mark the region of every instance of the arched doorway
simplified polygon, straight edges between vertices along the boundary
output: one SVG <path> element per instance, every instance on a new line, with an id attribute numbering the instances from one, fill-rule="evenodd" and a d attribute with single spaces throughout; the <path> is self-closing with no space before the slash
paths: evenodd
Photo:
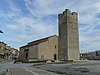
<path id="1" fill-rule="evenodd" d="M 26 59 L 28 59 L 28 53 L 26 51 Z"/>
<path id="2" fill-rule="evenodd" d="M 58 59 L 57 58 L 57 55 L 55 53 L 54 55 L 54 60 Z"/>
<path id="3" fill-rule="evenodd" d="M 25 58 L 28 59 L 29 53 L 29 49 L 25 49 Z"/>

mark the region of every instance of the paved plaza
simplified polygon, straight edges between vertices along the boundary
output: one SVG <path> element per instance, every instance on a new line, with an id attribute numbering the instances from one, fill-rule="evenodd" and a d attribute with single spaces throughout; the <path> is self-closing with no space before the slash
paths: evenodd
<path id="1" fill-rule="evenodd" d="M 71 63 L 61 64 L 62 63 L 58 64 L 49 64 L 51 63 L 47 64 L 38 63 L 32 64 L 34 63 L 30 64 L 23 64 L 19 63 L 13 64 L 13 61 L 6 61 L 0 62 L 0 72 L 6 72 L 6 75 L 63 75 L 61 74 L 66 75 L 66 74 L 77 75 L 100 75 L 100 61 L 87 60 L 85 61 L 76 61 Z"/>

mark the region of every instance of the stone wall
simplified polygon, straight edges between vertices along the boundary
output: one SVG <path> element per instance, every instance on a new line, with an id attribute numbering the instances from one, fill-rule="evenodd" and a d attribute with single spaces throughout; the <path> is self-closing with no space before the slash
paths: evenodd
<path id="1" fill-rule="evenodd" d="M 43 42 L 39 44 L 39 59 L 53 60 L 54 60 L 54 54 L 57 60 L 58 58 L 58 36 L 54 36 L 49 38 L 48 37 L 48 41 Z"/>
<path id="2" fill-rule="evenodd" d="M 55 59 L 58 59 L 58 36 L 54 35 L 55 36 L 48 37 L 47 40 L 43 41 L 44 39 L 43 39 L 39 41 L 38 41 L 39 43 L 38 44 L 34 44 L 34 43 L 30 45 L 29 44 L 25 46 L 21 47 L 20 46 L 20 50 L 19 59 L 22 60 L 30 60 L 34 59 L 32 60 L 36 59 L 47 60 L 51 59 L 49 60 L 54 60 L 54 56 L 57 57 Z M 26 58 L 27 55 L 25 54 L 28 53 L 28 57 Z M 41 41 L 43 42 L 39 42 Z"/>
<path id="3" fill-rule="evenodd" d="M 34 46 L 30 46 L 29 49 L 29 55 L 28 59 L 38 59 L 38 45 L 32 45 Z"/>
<path id="4" fill-rule="evenodd" d="M 1 58 L 4 59 L 5 50 L 6 48 L 6 44 L 2 42 L 0 42 L 0 60 Z"/>
<path id="5" fill-rule="evenodd" d="M 27 53 L 29 52 L 24 50 L 29 50 L 29 47 L 22 47 L 24 48 L 20 48 L 19 57 L 20 60 L 26 60 L 26 51 Z M 27 57 L 27 59 L 28 59 L 28 58 Z"/>

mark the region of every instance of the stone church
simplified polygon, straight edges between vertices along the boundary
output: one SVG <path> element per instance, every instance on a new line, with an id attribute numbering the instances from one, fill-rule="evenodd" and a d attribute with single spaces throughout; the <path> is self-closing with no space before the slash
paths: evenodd
<path id="1" fill-rule="evenodd" d="M 20 54 L 19 58 L 22 60 L 32 60 L 36 59 L 45 60 L 79 60 L 79 53 L 80 55 L 79 48 L 79 40 L 78 25 L 78 14 L 75 12 L 71 12 L 70 10 L 66 9 L 64 12 L 58 15 L 58 23 L 59 21 L 58 26 L 59 24 L 58 28 L 59 26 L 58 33 L 59 31 L 59 36 L 55 35 L 44 38 L 37 40 L 36 40 L 32 42 L 27 44 L 27 45 L 20 47 Z"/>

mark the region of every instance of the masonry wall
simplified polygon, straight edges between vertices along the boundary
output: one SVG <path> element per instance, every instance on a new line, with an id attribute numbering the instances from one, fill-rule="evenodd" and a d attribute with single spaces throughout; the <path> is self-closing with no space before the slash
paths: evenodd
<path id="1" fill-rule="evenodd" d="M 29 49 L 29 55 L 28 59 L 38 59 L 38 45 L 32 45 L 34 46 L 30 46 Z"/>
<path id="2" fill-rule="evenodd" d="M 29 47 L 27 46 L 20 48 L 19 59 L 22 60 L 28 60 L 28 56 L 26 59 L 26 52 L 29 56 Z"/>
<path id="3" fill-rule="evenodd" d="M 5 50 L 6 46 L 5 44 L 1 43 L 0 44 L 0 54 L 3 54 Z"/>
<path id="4" fill-rule="evenodd" d="M 25 48 L 20 48 L 19 57 L 20 60 L 26 60 L 26 51 L 25 50 L 29 48 L 27 47 L 23 47 Z"/>
<path id="5" fill-rule="evenodd" d="M 76 16 L 78 16 L 76 12 L 72 12 L 70 16 L 70 21 L 68 25 L 68 54 L 69 60 L 79 60 L 79 55 L 80 57 L 79 53 L 80 55 L 79 48 L 79 39 L 78 26 L 78 17 Z"/>
<path id="6" fill-rule="evenodd" d="M 0 58 L 3 59 L 4 59 L 5 51 L 6 45 L 4 43 L 0 42 Z"/>
<path id="7" fill-rule="evenodd" d="M 72 60 L 79 60 L 79 37 L 78 33 L 79 35 L 78 30 L 78 16 L 77 18 L 78 14 L 75 12 L 71 12 L 70 10 L 67 9 L 62 13 L 58 15 L 59 22 L 58 20 L 59 28 L 59 52 L 58 50 L 59 55 L 59 59 Z"/>
<path id="8" fill-rule="evenodd" d="M 43 59 L 48 60 L 54 60 L 54 56 L 55 54 L 57 60 L 58 58 L 58 37 L 56 36 L 49 38 L 48 41 L 43 42 L 39 44 L 39 54 L 38 55 L 39 59 L 45 60 Z"/>

